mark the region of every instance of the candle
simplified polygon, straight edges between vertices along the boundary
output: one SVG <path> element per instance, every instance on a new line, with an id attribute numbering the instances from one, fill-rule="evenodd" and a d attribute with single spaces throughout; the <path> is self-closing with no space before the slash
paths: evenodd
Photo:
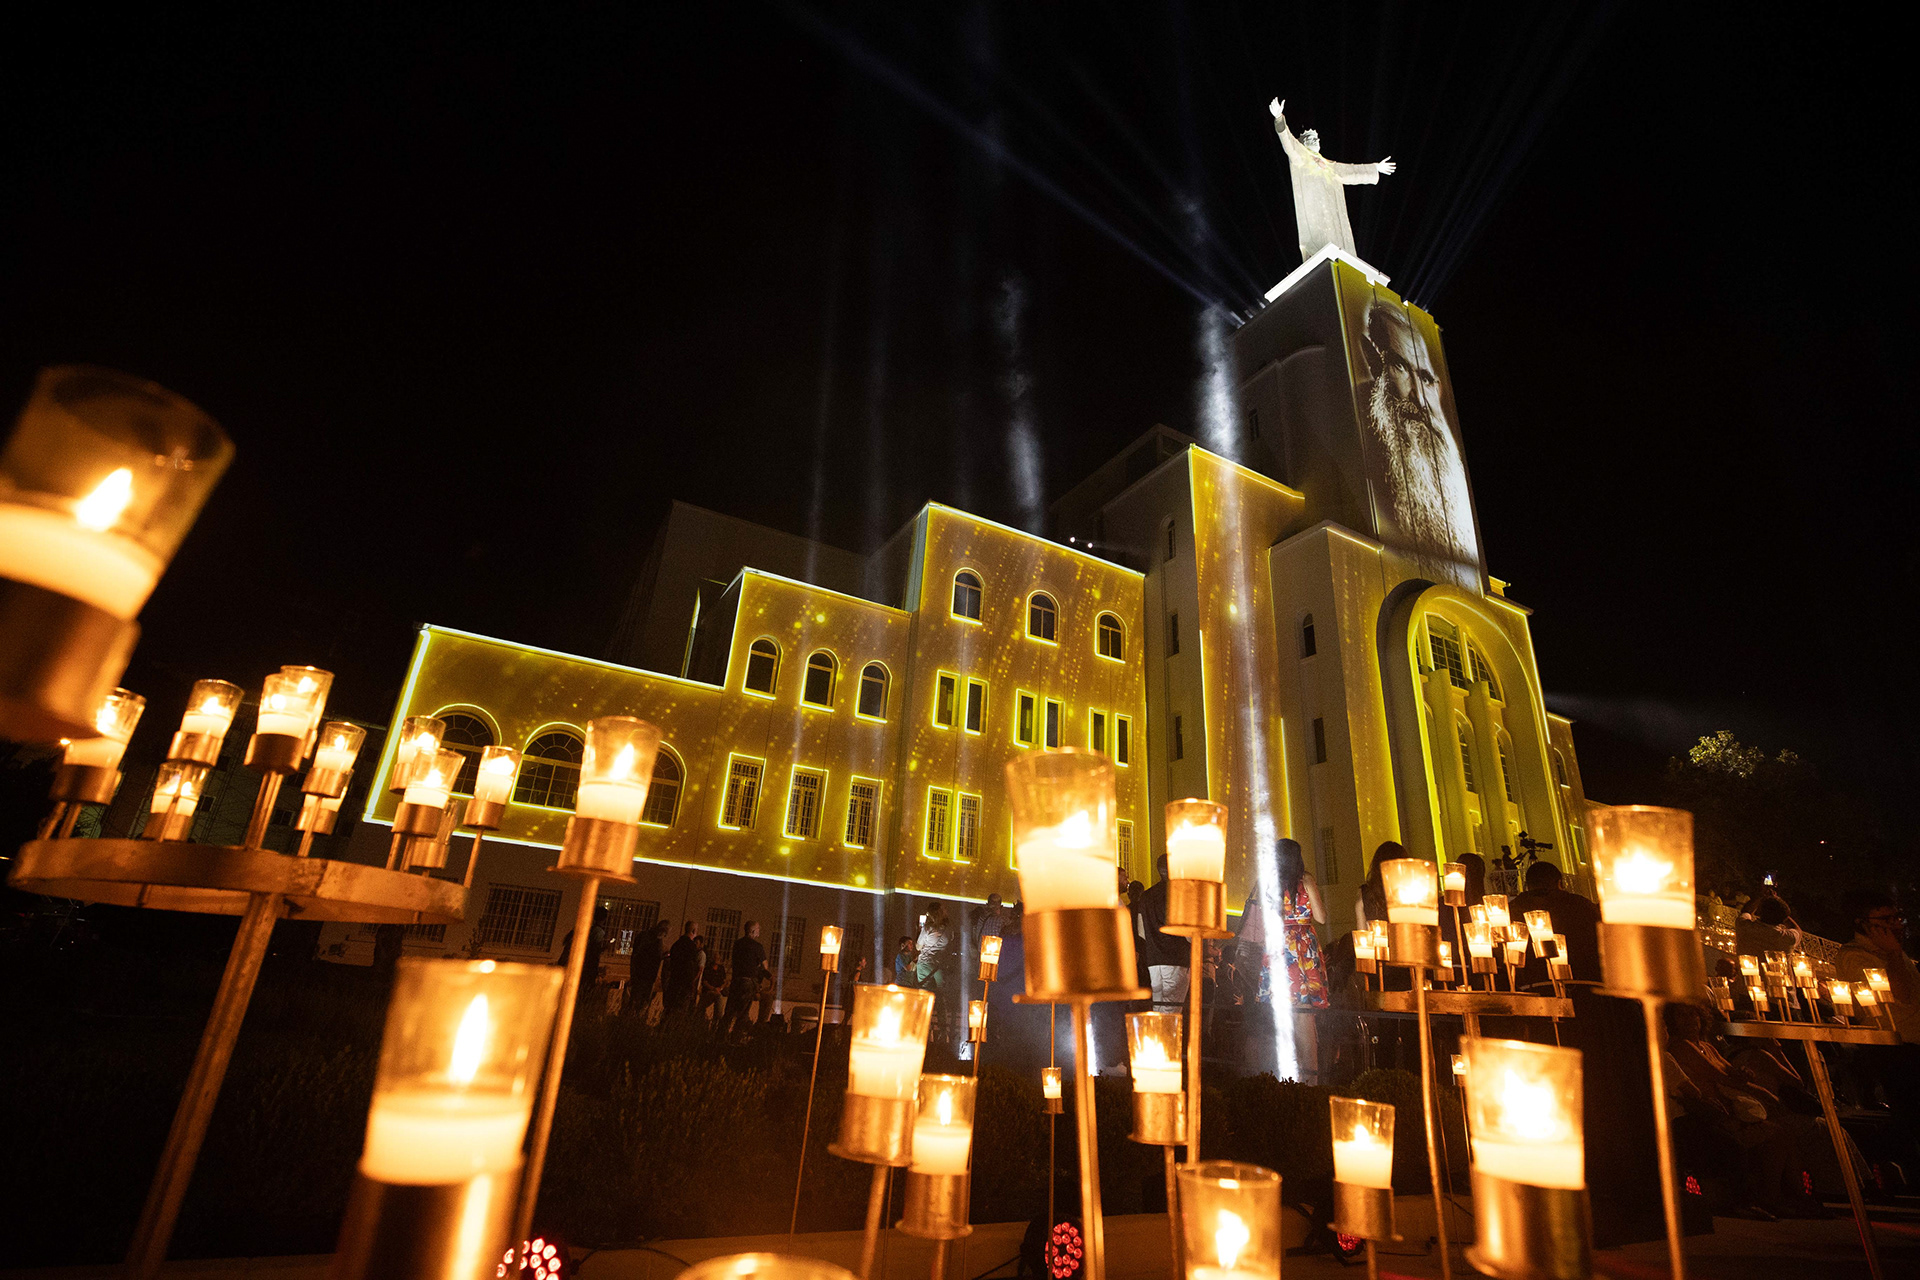
<path id="1" fill-rule="evenodd" d="M 1330 1101 L 1332 1122 L 1335 1180 L 1352 1186 L 1392 1189 L 1393 1106 L 1353 1098 L 1333 1097 Z"/>
<path id="2" fill-rule="evenodd" d="M 308 735 L 313 734 L 323 714 L 334 674 L 315 667 L 298 665 L 288 665 L 281 668 L 279 673 L 294 679 L 296 691 L 308 701 Z"/>
<path id="3" fill-rule="evenodd" d="M 353 768 L 365 731 L 358 726 L 345 722 L 328 722 L 322 731 L 314 758 L 313 768 L 317 770 L 342 772 Z"/>
<path id="4" fill-rule="evenodd" d="M 1741 974 L 1745 977 L 1752 978 L 1758 976 L 1760 971 L 1757 957 L 1743 954 L 1738 956 L 1738 963 Z"/>
<path id="5" fill-rule="evenodd" d="M 1505 961 L 1508 966 L 1517 968 L 1523 966 L 1526 960 L 1527 943 L 1524 938 L 1519 940 L 1511 939 L 1505 943 Z"/>
<path id="6" fill-rule="evenodd" d="M 1465 1055 L 1457 1053 L 1451 1055 L 1451 1068 L 1453 1076 L 1460 1081 L 1464 1081 L 1467 1072 Z"/>
<path id="7" fill-rule="evenodd" d="M 1366 930 L 1356 930 L 1351 933 L 1356 960 L 1374 960 L 1374 950 L 1371 931 Z"/>
<path id="8" fill-rule="evenodd" d="M 0 575 L 75 598 L 122 621 L 131 620 L 146 602 L 164 567 L 160 559 L 135 542 L 87 523 L 79 510 L 70 513 L 17 503 L 0 503 Z M 130 478 L 130 470 L 119 469 L 104 480 L 89 498 L 112 498 L 120 478 Z"/>
<path id="9" fill-rule="evenodd" d="M 1686 811 L 1648 806 L 1601 806 L 1592 810 L 1593 857 L 1603 922 L 1689 929 L 1695 928 L 1696 914 L 1693 893 L 1693 848 L 1692 815 Z"/>
<path id="10" fill-rule="evenodd" d="M 297 737 L 305 741 L 308 731 L 315 690 L 300 690 L 300 677 L 277 673 L 265 679 L 255 733 Z"/>
<path id="11" fill-rule="evenodd" d="M 971 1040 L 984 1041 L 984 1030 L 987 1017 L 987 1006 L 985 1000 L 973 1000 L 968 1003 L 968 1024 Z"/>
<path id="12" fill-rule="evenodd" d="M 1459 894 L 1464 895 L 1466 888 L 1466 869 L 1464 864 L 1456 862 L 1448 862 L 1443 869 L 1443 890 L 1447 895 Z"/>
<path id="13" fill-rule="evenodd" d="M 510 747 L 490 746 L 483 749 L 482 758 L 477 771 L 473 798 L 476 802 L 486 804 L 500 804 L 506 801 L 511 790 L 520 760 L 519 750 Z"/>
<path id="14" fill-rule="evenodd" d="M 1763 1013 L 1769 1009 L 1769 998 L 1764 986 L 1757 984 L 1749 984 L 1748 993 L 1751 1002 L 1756 1010 Z"/>
<path id="15" fill-rule="evenodd" d="M 912 1099 L 919 1078 L 933 1003 L 933 992 L 861 983 L 855 986 L 848 1093 L 901 1101 Z"/>
<path id="16" fill-rule="evenodd" d="M 1119 905 L 1116 862 L 1114 765 L 1106 757 L 1089 751 L 1068 749 L 1026 754 L 1006 766 L 1009 800 L 1013 811 L 1014 837 L 1022 896 L 1029 912 L 1081 909 L 1116 909 Z"/>
<path id="17" fill-rule="evenodd" d="M 222 738 L 228 731 L 244 693 L 240 687 L 224 680 L 197 680 L 189 699 L 187 710 L 181 719 L 180 732 Z"/>
<path id="18" fill-rule="evenodd" d="M 1389 937 L 1386 921 L 1372 921 L 1369 925 L 1369 933 L 1373 949 L 1377 958 L 1384 959 L 1389 956 Z"/>
<path id="19" fill-rule="evenodd" d="M 1061 1069 L 1055 1067 L 1043 1068 L 1041 1073 L 1043 1098 L 1057 1100 L 1062 1097 L 1062 1074 Z"/>
<path id="20" fill-rule="evenodd" d="M 1866 968 L 1862 970 L 1863 979 L 1867 986 L 1885 1000 L 1890 992 L 1890 983 L 1886 970 L 1882 968 Z"/>
<path id="21" fill-rule="evenodd" d="M 1804 989 L 1817 989 L 1818 980 L 1809 958 L 1803 955 L 1796 955 L 1792 961 L 1793 974 L 1796 985 Z"/>
<path id="22" fill-rule="evenodd" d="M 1479 923 L 1488 923 L 1489 919 L 1485 902 L 1470 905 L 1468 909 L 1468 918 L 1470 922 Z"/>
<path id="23" fill-rule="evenodd" d="M 417 760 L 429 760 L 438 749 L 445 727 L 443 721 L 433 717 L 418 716 L 405 719 L 399 739 L 389 785 L 396 790 L 403 789 L 410 780 Z"/>
<path id="24" fill-rule="evenodd" d="M 1466 928 L 1467 944 L 1470 956 L 1477 959 L 1493 959 L 1492 926 L 1484 921 L 1476 921 L 1468 924 Z"/>
<path id="25" fill-rule="evenodd" d="M 1876 1008 L 1878 1004 L 1878 997 L 1871 987 L 1863 983 L 1855 986 L 1852 992 L 1855 1003 L 1863 1010 Z"/>
<path id="26" fill-rule="evenodd" d="M 1424 859 L 1390 859 L 1381 865 L 1383 887 L 1387 901 L 1388 919 L 1390 923 L 1438 926 L 1439 889 L 1435 866 Z"/>
<path id="27" fill-rule="evenodd" d="M 1565 935 L 1555 934 L 1551 937 L 1555 953 L 1547 959 L 1548 976 L 1553 979 L 1564 980 L 1570 977 L 1570 966 Z"/>
<path id="28" fill-rule="evenodd" d="M 605 716 L 588 722 L 575 810 L 576 817 L 636 826 L 644 806 L 659 745 L 659 730 L 651 724 L 630 716 Z"/>
<path id="29" fill-rule="evenodd" d="M 192 815 L 197 805 L 202 779 L 206 771 L 205 766 L 168 762 L 160 766 L 149 811 L 156 814 L 176 813 L 182 815 Z"/>
<path id="30" fill-rule="evenodd" d="M 1452 942 L 1443 940 L 1438 943 L 1440 961 L 1442 967 L 1450 970 L 1455 967 Z"/>
<path id="31" fill-rule="evenodd" d="M 1138 1093 L 1178 1094 L 1183 1091 L 1181 1053 L 1183 1016 L 1176 1012 L 1142 1012 L 1128 1015 L 1127 1024 L 1130 1065 L 1134 1091 Z"/>
<path id="32" fill-rule="evenodd" d="M 370 1178 L 389 1183 L 446 1186 L 483 1174 L 507 1173 L 518 1167 L 532 1105 L 539 1050 L 550 1034 L 563 974 L 553 966 L 402 958 L 388 1015 L 360 1169 Z"/>
<path id="33" fill-rule="evenodd" d="M 819 948 L 821 956 L 838 956 L 841 952 L 843 932 L 841 926 L 833 925 L 822 926 Z"/>
<path id="34" fill-rule="evenodd" d="M 1178 1166 L 1178 1204 L 1186 1255 L 1188 1280 L 1279 1280 L 1282 1242 L 1279 1175 L 1260 1166 L 1224 1161 L 1207 1161 Z"/>
<path id="35" fill-rule="evenodd" d="M 1483 903 L 1487 922 L 1496 930 L 1505 931 L 1511 924 L 1509 900 L 1506 895 L 1489 894 L 1484 896 Z"/>
<path id="36" fill-rule="evenodd" d="M 1170 878 L 1175 879 L 1224 883 L 1226 806 L 1216 802 L 1198 799 L 1186 799 L 1169 803 L 1166 810 L 1167 850 Z"/>
<path id="37" fill-rule="evenodd" d="M 976 1080 L 971 1077 L 927 1074 L 918 1078 L 910 1171 L 924 1174 L 953 1175 L 966 1173 L 972 1133 Z"/>
<path id="38" fill-rule="evenodd" d="M 980 959 L 983 964 L 998 964 L 1001 956 L 1003 945 L 1003 939 L 1000 935 L 988 934 L 982 937 L 980 944 Z"/>
<path id="39" fill-rule="evenodd" d="M 1532 941 L 1535 955 L 1540 958 L 1546 958 L 1546 944 L 1554 936 L 1550 913 L 1544 910 L 1527 911 L 1524 916 L 1528 933 Z"/>
<path id="40" fill-rule="evenodd" d="M 1837 1014 L 1844 1014 L 1851 1011 L 1853 1003 L 1852 988 L 1850 982 L 1838 979 L 1830 981 L 1828 988 L 1830 1000 Z"/>
<path id="41" fill-rule="evenodd" d="M 444 809 L 449 802 L 453 783 L 464 763 L 464 756 L 458 752 L 444 749 L 435 752 L 431 759 L 420 757 L 424 764 L 416 762 L 413 780 L 408 783 L 403 794 L 403 803 L 434 809 Z"/>
<path id="42" fill-rule="evenodd" d="M 94 726 L 99 736 L 71 740 L 65 749 L 64 762 L 71 765 L 110 769 L 116 769 L 144 710 L 146 699 L 125 689 L 116 688 L 104 697 L 94 716 Z"/>
<path id="43" fill-rule="evenodd" d="M 1462 1041 L 1468 1067 L 1467 1084 L 1474 1168 L 1481 1173 L 1535 1186 L 1577 1190 L 1585 1187 L 1580 1051 L 1516 1041 L 1469 1037 Z"/>

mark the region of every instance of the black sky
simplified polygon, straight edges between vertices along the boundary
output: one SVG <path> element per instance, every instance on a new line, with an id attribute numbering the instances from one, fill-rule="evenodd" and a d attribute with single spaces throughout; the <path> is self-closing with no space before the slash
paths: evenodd
<path id="1" fill-rule="evenodd" d="M 602 652 L 657 519 L 675 497 L 863 548 L 933 498 L 1013 521 L 1023 518 L 1007 438 L 1010 385 L 1026 386 L 1052 497 L 1154 421 L 1193 430 L 1204 302 L 1245 309 L 1297 262 L 1285 173 L 1263 104 L 1274 94 L 1342 160 L 1395 155 L 1401 172 L 1351 201 L 1360 248 L 1444 325 L 1491 568 L 1530 606 L 1549 701 L 1578 719 L 1591 792 L 1630 800 L 1636 747 L 1656 758 L 1719 726 L 1891 787 L 1917 763 L 1907 656 L 1915 575 L 1910 215 L 1911 73 L 1894 30 L 1732 10 L 1203 5 L 942 7 L 797 4 L 242 11 L 220 18 L 59 10 L 15 31 L 3 85 L 7 182 L 0 196 L 0 388 L 21 399 L 37 366 L 83 360 L 139 372 L 201 402 L 236 438 L 239 459 L 154 600 L 130 681 L 171 718 L 191 678 L 218 674 L 250 684 L 284 660 L 336 668 L 342 710 L 385 717 L 417 622 L 434 621 L 587 654 Z"/>

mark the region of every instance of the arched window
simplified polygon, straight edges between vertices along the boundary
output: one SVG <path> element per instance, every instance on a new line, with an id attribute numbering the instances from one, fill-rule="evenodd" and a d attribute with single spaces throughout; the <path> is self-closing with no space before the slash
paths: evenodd
<path id="1" fill-rule="evenodd" d="M 746 690 L 771 696 L 774 692 L 779 662 L 779 650 L 772 640 L 762 638 L 751 643 L 743 686 Z"/>
<path id="2" fill-rule="evenodd" d="M 1553 769 L 1556 783 L 1561 787 L 1570 787 L 1570 782 L 1565 760 L 1560 750 L 1556 748 L 1551 750 Z"/>
<path id="3" fill-rule="evenodd" d="M 1304 616 L 1301 625 L 1301 658 L 1313 657 L 1317 652 L 1314 617 L 1309 613 Z"/>
<path id="4" fill-rule="evenodd" d="M 969 570 L 963 570 L 956 574 L 953 584 L 952 615 L 977 621 L 981 618 L 982 583 L 978 575 Z"/>
<path id="5" fill-rule="evenodd" d="M 1506 733 L 1497 734 L 1496 742 L 1500 763 L 1504 793 L 1508 802 L 1518 804 L 1514 783 L 1511 762 L 1511 745 Z"/>
<path id="6" fill-rule="evenodd" d="M 1124 660 L 1124 633 L 1122 625 L 1118 617 L 1111 613 L 1101 613 L 1096 620 L 1097 650 L 1100 656 L 1116 660 Z"/>
<path id="7" fill-rule="evenodd" d="M 1478 793 L 1474 772 L 1471 744 L 1471 732 L 1468 722 L 1463 718 L 1457 718 L 1456 723 L 1457 734 L 1466 790 L 1473 793 Z"/>
<path id="8" fill-rule="evenodd" d="M 1491 667 L 1476 647 L 1469 643 L 1467 650 L 1473 680 L 1477 682 L 1484 681 L 1488 683 L 1490 695 L 1494 700 L 1503 700 L 1500 687 Z"/>
<path id="9" fill-rule="evenodd" d="M 568 730 L 554 730 L 539 735 L 528 744 L 523 753 L 520 771 L 513 795 L 514 802 L 566 809 L 575 805 L 584 745 L 582 738 L 575 732 Z"/>
<path id="10" fill-rule="evenodd" d="M 1028 636 L 1051 642 L 1055 640 L 1056 606 L 1052 598 L 1044 593 L 1035 593 L 1029 601 Z"/>
<path id="11" fill-rule="evenodd" d="M 861 675 L 857 711 L 862 716 L 877 719 L 885 719 L 888 685 L 888 672 L 879 662 L 866 664 Z"/>
<path id="12" fill-rule="evenodd" d="M 442 743 L 443 748 L 460 752 L 465 759 L 452 789 L 456 794 L 471 796 L 477 780 L 477 772 L 482 751 L 485 747 L 495 745 L 491 729 L 484 720 L 469 713 L 454 711 L 444 711 L 439 714 L 445 725 Z"/>
<path id="13" fill-rule="evenodd" d="M 671 828 L 676 818 L 683 777 L 683 767 L 670 749 L 662 745 L 657 755 L 651 779 L 646 805 L 642 815 L 642 822 Z"/>
<path id="14" fill-rule="evenodd" d="M 837 664 L 832 654 L 823 650 L 815 653 L 809 657 L 803 687 L 803 701 L 813 706 L 832 707 Z"/>

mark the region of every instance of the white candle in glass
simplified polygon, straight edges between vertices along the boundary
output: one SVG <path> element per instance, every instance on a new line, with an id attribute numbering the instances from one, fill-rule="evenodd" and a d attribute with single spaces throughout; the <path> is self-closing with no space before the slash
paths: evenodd
<path id="1" fill-rule="evenodd" d="M 1585 1187 L 1583 1145 L 1576 1125 L 1562 1115 L 1564 1101 L 1555 1095 L 1552 1085 L 1544 1080 L 1526 1080 L 1506 1068 L 1500 1095 L 1507 1131 L 1535 1140 L 1515 1141 L 1491 1138 L 1476 1130 L 1472 1142 L 1473 1164 L 1480 1172 L 1533 1186 L 1577 1190 Z"/>
<path id="2" fill-rule="evenodd" d="M 132 619 L 146 602 L 162 571 L 162 561 L 142 545 L 109 531 L 131 494 L 131 471 L 123 467 L 113 473 L 71 513 L 14 502 L 0 503 L 0 576 L 72 597 L 123 621 Z"/>
<path id="3" fill-rule="evenodd" d="M 1170 878 L 1220 883 L 1224 881 L 1225 847 L 1224 831 L 1217 825 L 1210 823 L 1195 824 L 1186 823 L 1169 832 L 1167 838 L 1167 853 Z"/>
<path id="4" fill-rule="evenodd" d="M 463 1181 L 480 1174 L 511 1170 L 518 1166 L 533 1101 L 530 1093 L 518 1094 L 473 1088 L 492 1030 L 487 996 L 473 996 L 459 1026 L 447 1074 L 433 1087 L 407 1087 L 376 1093 L 370 1110 L 367 1140 L 360 1167 L 367 1176 L 390 1183 L 441 1185 Z"/>
<path id="5" fill-rule="evenodd" d="M 67 764 L 113 769 L 117 768 L 124 754 L 126 743 L 106 737 L 93 737 L 72 740 L 65 749 L 64 760 Z"/>
<path id="6" fill-rule="evenodd" d="M 1235 1266 L 1251 1239 L 1251 1234 L 1244 1220 L 1228 1209 L 1217 1212 L 1214 1236 L 1214 1254 L 1218 1265 L 1195 1263 L 1190 1268 L 1191 1280 L 1279 1280 L 1279 1266 L 1257 1269 Z"/>
<path id="7" fill-rule="evenodd" d="M 489 804 L 505 803 L 513 783 L 516 766 L 515 758 L 510 755 L 493 755 L 484 760 L 477 772 L 474 799 L 479 802 Z"/>
<path id="8" fill-rule="evenodd" d="M 1612 868 L 1612 890 L 1603 894 L 1600 901 L 1602 920 L 1607 923 L 1650 925 L 1693 930 L 1696 923 L 1695 905 L 1691 897 L 1666 892 L 1666 887 L 1676 870 L 1675 861 L 1641 848 L 1633 848 L 1618 857 Z"/>
<path id="9" fill-rule="evenodd" d="M 1177 1094 L 1183 1091 L 1182 1065 L 1178 1062 L 1168 1060 L 1162 1047 L 1157 1041 L 1145 1044 L 1131 1063 L 1134 1091 L 1142 1093 L 1162 1093 Z"/>
<path id="10" fill-rule="evenodd" d="M 444 809 L 449 802 L 452 784 L 457 770 L 447 767 L 447 762 L 437 759 L 419 772 L 418 776 L 406 786 L 403 796 L 403 803 L 429 808 Z"/>
<path id="11" fill-rule="evenodd" d="M 629 825 L 637 824 L 645 801 L 646 787 L 636 780 L 585 782 L 578 785 L 575 812 L 577 817 L 602 820 Z"/>
<path id="12" fill-rule="evenodd" d="M 1379 1140 L 1363 1126 L 1357 1126 L 1348 1138 L 1334 1138 L 1333 1151 L 1336 1181 L 1355 1186 L 1391 1189 L 1392 1150 L 1390 1145 Z"/>
<path id="13" fill-rule="evenodd" d="M 344 771 L 353 767 L 357 753 L 357 748 L 339 745 L 330 739 L 320 743 L 315 755 L 313 769 L 324 771 Z"/>
<path id="14" fill-rule="evenodd" d="M 274 734 L 305 738 L 309 725 L 309 703 L 285 695 L 273 694 L 263 699 L 255 732 L 262 734 Z"/>
<path id="15" fill-rule="evenodd" d="M 233 716 L 233 707 L 223 704 L 219 698 L 206 698 L 198 708 L 191 708 L 182 716 L 181 733 L 223 736 L 230 727 Z"/>
<path id="16" fill-rule="evenodd" d="M 1116 908 L 1119 904 L 1114 850 L 1095 846 L 1093 816 L 1082 811 L 1057 826 L 1036 828 L 1028 832 L 1018 847 L 1019 876 L 1026 911 L 1046 911 L 1083 908 Z"/>
<path id="17" fill-rule="evenodd" d="M 881 1011 L 872 1035 L 858 1036 L 851 1042 L 849 1091 L 864 1096 L 901 1100 L 913 1099 L 925 1053 L 924 1043 L 900 1035 L 900 1015 L 892 1008 Z"/>
<path id="18" fill-rule="evenodd" d="M 150 812 L 157 814 L 173 813 L 190 817 L 197 807 L 198 791 L 196 786 L 176 777 L 168 784 L 156 787 L 150 805 Z"/>
<path id="19" fill-rule="evenodd" d="M 971 1137 L 971 1123 L 956 1122 L 951 1093 L 942 1093 L 932 1114 L 923 1114 L 916 1118 L 912 1136 L 911 1171 L 926 1174 L 962 1174 L 966 1173 Z"/>

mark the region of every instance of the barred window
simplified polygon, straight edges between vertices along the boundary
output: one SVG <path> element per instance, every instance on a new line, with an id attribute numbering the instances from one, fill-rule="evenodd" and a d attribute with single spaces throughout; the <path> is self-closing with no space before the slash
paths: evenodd
<path id="1" fill-rule="evenodd" d="M 730 964 L 732 946 L 738 938 L 742 923 L 742 910 L 710 906 L 706 913 L 707 935 L 709 939 L 708 966 Z"/>
<path id="2" fill-rule="evenodd" d="M 799 971 L 802 961 L 802 949 L 809 943 L 806 918 L 801 916 L 783 916 L 781 926 L 770 939 L 769 955 L 774 958 L 776 967 L 783 971 Z"/>
<path id="3" fill-rule="evenodd" d="M 1502 700 L 1499 684 L 1490 665 L 1476 648 L 1469 644 L 1466 649 L 1474 682 L 1485 681 L 1489 686 L 1490 696 L 1496 700 Z"/>
<path id="4" fill-rule="evenodd" d="M 754 826 L 763 767 L 760 762 L 735 758 L 731 760 L 720 825 L 738 829 L 750 829 Z"/>
<path id="5" fill-rule="evenodd" d="M 475 936 L 481 946 L 547 951 L 551 949 L 561 896 L 561 891 L 494 883 L 490 885 L 485 909 L 475 929 Z"/>
<path id="6" fill-rule="evenodd" d="M 1461 648 L 1452 625 L 1434 615 L 1429 615 L 1428 622 L 1430 651 L 1433 671 L 1447 670 L 1454 686 L 1463 689 L 1471 689 L 1471 683 L 1468 678 Z"/>
<path id="7" fill-rule="evenodd" d="M 575 804 L 584 744 L 580 736 L 572 731 L 560 730 L 542 734 L 532 741 L 523 752 L 520 770 L 513 795 L 514 802 L 570 810 Z"/>
<path id="8" fill-rule="evenodd" d="M 1029 636 L 1051 642 L 1055 640 L 1057 608 L 1052 598 L 1044 593 L 1035 593 L 1030 600 L 1029 608 L 1028 631 Z"/>
<path id="9" fill-rule="evenodd" d="M 454 794 L 472 796 L 477 779 L 477 772 L 483 748 L 495 744 L 492 731 L 485 721 L 476 716 L 461 712 L 443 712 L 439 715 L 445 726 L 441 744 L 443 748 L 459 752 L 464 758 L 453 787 Z"/>
<path id="10" fill-rule="evenodd" d="M 981 618 L 982 585 L 979 577 L 970 570 L 962 570 L 954 577 L 952 608 L 951 612 L 955 616 L 977 621 Z"/>
<path id="11" fill-rule="evenodd" d="M 845 840 L 846 845 L 861 848 L 868 847 L 872 842 L 876 806 L 879 787 L 877 783 L 856 780 L 850 785 Z"/>
<path id="12" fill-rule="evenodd" d="M 798 839 L 813 839 L 818 835 L 820 805 L 824 780 L 820 773 L 808 771 L 795 771 L 791 781 L 784 828 L 785 836 Z"/>
<path id="13" fill-rule="evenodd" d="M 683 779 L 683 768 L 670 750 L 663 745 L 657 754 L 642 820 L 650 824 L 669 827 L 675 823 Z"/>
<path id="14" fill-rule="evenodd" d="M 1117 824 L 1117 865 L 1122 868 L 1131 871 L 1134 844 L 1134 824 L 1127 820 L 1119 820 Z"/>
<path id="15" fill-rule="evenodd" d="M 817 706 L 832 707 L 837 664 L 831 653 L 820 651 L 813 654 L 808 660 L 802 696 L 806 703 Z"/>
<path id="16" fill-rule="evenodd" d="M 1466 790 L 1477 794 L 1478 790 L 1475 779 L 1472 756 L 1470 727 L 1465 719 L 1456 719 L 1456 728 L 1462 762 Z"/>
<path id="17" fill-rule="evenodd" d="M 882 720 L 885 716 L 888 686 L 888 673 L 880 663 L 868 663 L 862 671 L 857 711 L 859 715 Z"/>
<path id="18" fill-rule="evenodd" d="M 1096 620 L 1097 652 L 1104 657 L 1117 660 L 1124 659 L 1124 633 L 1122 625 L 1117 616 L 1111 613 L 1101 613 Z"/>
<path id="19" fill-rule="evenodd" d="M 959 796 L 958 826 L 954 862 L 970 863 L 976 860 L 981 810 L 981 797 L 964 793 Z"/>
<path id="20" fill-rule="evenodd" d="M 948 848 L 949 820 L 952 797 L 949 791 L 930 788 L 928 792 L 924 853 L 929 856 L 944 858 Z"/>
<path id="21" fill-rule="evenodd" d="M 624 956 L 631 956 L 636 938 L 653 927 L 658 920 L 660 903 L 653 901 L 602 895 L 597 905 L 608 910 L 608 952 Z"/>
<path id="22" fill-rule="evenodd" d="M 411 924 L 403 927 L 403 939 L 407 942 L 419 942 L 431 944 L 444 944 L 446 924 Z"/>
<path id="23" fill-rule="evenodd" d="M 743 686 L 746 690 L 770 696 L 774 694 L 779 660 L 779 650 L 772 640 L 763 638 L 754 641 L 750 647 Z"/>

